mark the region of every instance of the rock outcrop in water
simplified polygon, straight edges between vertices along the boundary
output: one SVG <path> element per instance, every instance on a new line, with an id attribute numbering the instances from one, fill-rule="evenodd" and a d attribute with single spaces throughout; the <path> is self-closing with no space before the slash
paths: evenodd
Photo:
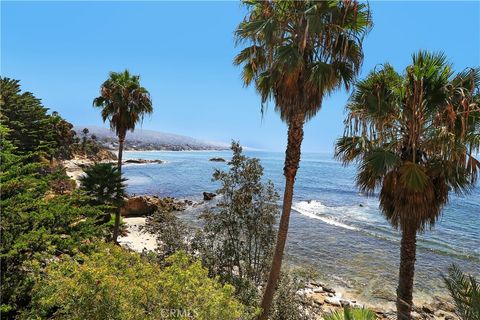
<path id="1" fill-rule="evenodd" d="M 206 201 L 212 200 L 215 196 L 216 198 L 216 194 L 215 193 L 207 192 L 203 192 L 203 199 Z"/>
<path id="2" fill-rule="evenodd" d="M 124 164 L 142 164 L 155 163 L 159 164 L 163 163 L 163 161 L 158 159 L 153 160 L 139 159 L 131 159 L 123 161 Z"/>

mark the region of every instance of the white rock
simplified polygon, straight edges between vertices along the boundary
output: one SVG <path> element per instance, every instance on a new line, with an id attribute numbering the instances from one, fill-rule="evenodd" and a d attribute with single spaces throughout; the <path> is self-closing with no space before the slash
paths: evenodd
<path id="1" fill-rule="evenodd" d="M 325 302 L 331 305 L 336 306 L 341 306 L 340 298 L 338 297 L 327 297 L 325 300 Z"/>

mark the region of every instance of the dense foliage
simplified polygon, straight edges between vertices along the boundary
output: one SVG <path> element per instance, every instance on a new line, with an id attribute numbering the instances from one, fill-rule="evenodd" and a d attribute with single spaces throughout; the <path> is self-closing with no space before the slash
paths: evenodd
<path id="1" fill-rule="evenodd" d="M 0 150 L 1 164 L 0 182 L 2 186 L 0 204 L 2 209 L 1 230 L 1 267 L 2 315 L 8 318 L 29 303 L 30 293 L 33 283 L 33 274 L 44 266 L 49 260 L 60 254 L 74 255 L 80 252 L 87 251 L 91 241 L 105 236 L 103 226 L 97 224 L 97 219 L 104 213 L 99 208 L 90 204 L 87 198 L 77 193 L 61 195 L 57 195 L 52 192 L 52 185 L 57 185 L 61 180 L 70 183 L 61 168 L 52 167 L 37 153 L 24 151 L 21 155 L 16 154 L 16 149 L 8 138 L 9 130 L 2 127 L 2 149 Z"/>
<path id="2" fill-rule="evenodd" d="M 247 316 L 244 307 L 233 297 L 234 291 L 233 286 L 223 285 L 208 277 L 208 271 L 197 261 L 191 261 L 185 253 L 180 252 L 168 258 L 166 267 L 160 269 L 158 265 L 144 260 L 136 253 L 129 252 L 117 246 L 111 245 L 99 244 L 95 251 L 88 255 L 79 255 L 73 259 L 69 256 L 61 256 L 59 261 L 49 265 L 33 289 L 33 301 L 30 309 L 23 314 L 24 319 L 115 319 L 122 320 L 145 319 L 193 319 L 217 320 L 239 319 Z"/>
<path id="3" fill-rule="evenodd" d="M 36 151 L 41 151 L 50 158 L 68 158 L 71 154 L 70 147 L 74 141 L 75 132 L 72 130 L 73 126 L 62 118 L 55 112 L 51 115 L 47 114 L 48 109 L 44 107 L 39 99 L 29 92 L 21 92 L 19 81 L 7 78 L 0 77 L 1 96 L 0 99 L 0 122 L 6 127 L 10 128 L 9 138 L 16 147 L 17 153 L 24 153 Z"/>

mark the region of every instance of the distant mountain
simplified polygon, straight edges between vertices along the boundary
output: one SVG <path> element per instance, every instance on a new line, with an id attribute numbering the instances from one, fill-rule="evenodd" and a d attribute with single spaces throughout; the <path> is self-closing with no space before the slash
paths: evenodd
<path id="1" fill-rule="evenodd" d="M 149 130 L 146 130 L 138 128 L 133 132 L 128 132 L 126 137 L 125 146 L 125 150 L 170 150 L 174 151 L 191 150 L 224 150 L 229 148 L 228 144 L 220 142 L 214 142 L 201 140 L 186 136 Z M 100 144 L 109 149 L 116 149 L 118 145 L 118 140 L 114 132 L 107 128 L 95 126 L 75 126 L 74 129 L 79 137 L 83 135 L 82 131 L 85 127 L 89 129 L 89 135 L 95 135 Z"/>

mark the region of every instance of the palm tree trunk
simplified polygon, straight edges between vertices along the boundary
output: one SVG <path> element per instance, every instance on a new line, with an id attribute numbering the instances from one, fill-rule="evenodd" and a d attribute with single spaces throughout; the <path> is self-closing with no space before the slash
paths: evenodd
<path id="1" fill-rule="evenodd" d="M 413 305 L 413 290 L 414 272 L 416 256 L 416 229 L 412 226 L 406 226 L 402 232 L 399 277 L 399 284 L 397 290 L 397 316 L 398 320 L 407 320 L 411 319 L 411 313 Z"/>
<path id="2" fill-rule="evenodd" d="M 261 304 L 262 312 L 258 319 L 261 320 L 267 320 L 279 277 L 281 269 L 282 262 L 288 231 L 293 195 L 295 178 L 300 161 L 301 151 L 301 145 L 303 137 L 304 114 L 296 116 L 289 124 L 288 133 L 288 140 L 285 159 L 284 174 L 286 178 L 282 212 L 278 232 L 276 244 L 268 280 Z"/>
<path id="3" fill-rule="evenodd" d="M 122 164 L 123 153 L 124 145 L 125 136 L 120 136 L 119 139 L 119 144 L 118 157 L 118 161 L 117 166 L 120 172 L 121 172 Z"/>
<path id="4" fill-rule="evenodd" d="M 118 239 L 120 223 L 120 212 L 121 208 L 119 207 L 118 206 L 115 210 L 115 221 L 113 233 L 112 241 L 117 244 L 118 243 L 117 239 Z M 124 145 L 125 135 L 121 135 L 120 134 L 119 139 L 118 161 L 117 166 L 120 172 L 121 172 L 123 151 Z"/>

